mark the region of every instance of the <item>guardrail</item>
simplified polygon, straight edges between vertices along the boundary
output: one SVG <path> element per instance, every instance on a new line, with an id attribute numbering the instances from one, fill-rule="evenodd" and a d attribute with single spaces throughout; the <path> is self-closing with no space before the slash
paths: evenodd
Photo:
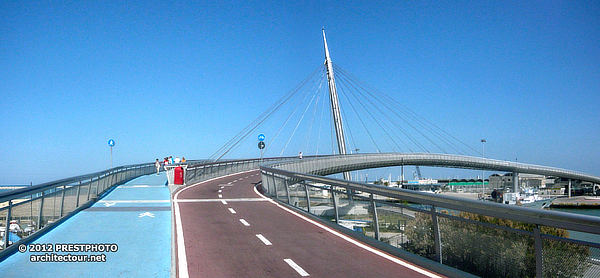
<path id="1" fill-rule="evenodd" d="M 185 170 L 184 178 L 185 182 L 185 185 L 189 185 L 213 178 L 222 176 L 234 173 L 256 169 L 258 169 L 260 164 L 287 161 L 297 160 L 297 157 L 280 157 L 278 158 L 246 159 L 247 160 L 228 160 L 213 162 L 201 162 L 189 164 Z"/>
<path id="2" fill-rule="evenodd" d="M 106 192 L 115 186 L 121 184 L 137 177 L 155 172 L 154 163 L 117 167 L 104 171 L 60 180 L 15 190 L 8 192 L 0 193 L 0 246 L 0 261 L 14 252 L 20 243 L 28 243 L 75 213 L 90 206 Z"/>
<path id="3" fill-rule="evenodd" d="M 287 162 L 283 162 L 271 167 L 297 172 L 308 173 L 318 175 L 326 175 L 369 168 L 378 168 L 409 165 L 460 168 L 464 169 L 489 170 L 503 172 L 512 172 L 533 174 L 566 178 L 576 180 L 580 180 L 600 184 L 600 177 L 575 171 L 560 168 L 498 160 L 486 158 L 468 156 L 447 154 L 421 153 L 372 153 L 368 154 L 358 154 L 329 156 L 318 159 L 306 159 L 292 163 Z"/>
<path id="4" fill-rule="evenodd" d="M 460 198 L 336 179 L 304 173 L 320 171 L 313 166 L 320 162 L 302 161 L 293 166 L 288 162 L 260 166 L 264 193 L 278 200 L 337 223 L 360 233 L 388 244 L 401 253 L 406 251 L 478 276 L 487 277 L 600 277 L 600 217 L 550 211 Z M 328 167 L 329 171 L 333 166 L 320 163 L 321 167 Z M 286 170 L 275 167 L 285 165 Z M 342 167 L 339 171 L 348 170 Z"/>

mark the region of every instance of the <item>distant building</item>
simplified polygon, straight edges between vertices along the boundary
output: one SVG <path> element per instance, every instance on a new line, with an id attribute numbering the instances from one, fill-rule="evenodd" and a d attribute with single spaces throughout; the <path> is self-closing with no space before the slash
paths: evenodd
<path id="1" fill-rule="evenodd" d="M 526 174 L 519 174 L 519 186 L 523 188 L 533 188 L 538 189 L 547 187 L 546 186 L 546 177 L 542 175 Z"/>
<path id="2" fill-rule="evenodd" d="M 487 189 L 502 189 L 502 190 L 506 189 L 513 188 L 513 173 L 508 173 L 504 174 L 493 174 L 489 176 L 489 188 Z"/>
<path id="3" fill-rule="evenodd" d="M 504 174 L 492 174 L 489 178 L 489 185 L 488 189 L 503 189 L 501 190 L 511 189 L 511 191 L 514 187 L 513 178 L 513 173 L 508 173 Z M 532 188 L 534 189 L 545 188 L 547 181 L 545 176 L 529 174 L 518 174 L 519 182 L 519 188 Z"/>

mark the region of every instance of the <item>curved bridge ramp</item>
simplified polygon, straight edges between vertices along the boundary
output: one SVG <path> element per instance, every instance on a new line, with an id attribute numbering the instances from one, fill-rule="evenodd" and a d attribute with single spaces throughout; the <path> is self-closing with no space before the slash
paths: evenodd
<path id="1" fill-rule="evenodd" d="M 176 224 L 177 277 L 300 277 L 304 276 L 323 277 L 442 277 L 442 276 L 357 242 L 259 195 L 253 188 L 261 179 L 258 171 L 251 171 L 213 179 L 183 188 L 174 194 L 173 201 L 174 220 Z"/>

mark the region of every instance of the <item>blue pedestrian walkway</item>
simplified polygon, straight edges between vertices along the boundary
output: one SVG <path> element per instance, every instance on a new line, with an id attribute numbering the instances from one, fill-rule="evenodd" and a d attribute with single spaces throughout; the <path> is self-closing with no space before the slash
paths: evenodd
<path id="1" fill-rule="evenodd" d="M 166 175 L 162 173 L 158 175 L 149 175 L 138 178 L 116 188 L 91 207 L 78 213 L 32 243 L 43 251 L 31 252 L 32 245 L 23 253 L 18 252 L 0 263 L 0 272 L 3 277 L 169 277 L 171 266 L 171 210 L 169 189 L 165 185 Z M 74 259 L 103 260 L 106 262 L 55 262 L 59 260 L 70 260 Z M 76 248 L 95 248 L 94 252 L 75 252 Z M 72 248 L 67 252 L 56 252 L 55 247 Z M 32 259 L 47 261 L 43 262 L 33 262 Z M 116 246 L 119 249 L 113 252 Z"/>

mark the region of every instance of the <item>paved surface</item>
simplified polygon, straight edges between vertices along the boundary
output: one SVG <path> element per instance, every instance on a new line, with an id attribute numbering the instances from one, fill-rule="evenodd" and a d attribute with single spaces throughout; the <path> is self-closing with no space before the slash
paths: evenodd
<path id="1" fill-rule="evenodd" d="M 551 207 L 579 207 L 596 208 L 600 208 L 600 197 L 586 196 L 576 196 L 578 197 L 564 198 L 558 198 L 553 201 Z"/>
<path id="2" fill-rule="evenodd" d="M 254 185 L 261 179 L 257 170 L 212 180 L 184 188 L 174 195 L 174 214 L 176 223 L 177 243 L 177 273 L 179 277 L 295 277 L 303 276 L 324 277 L 438 277 L 434 274 L 376 250 L 372 250 L 339 235 L 270 201 L 259 196 L 254 190 Z"/>
<path id="3" fill-rule="evenodd" d="M 115 244 L 119 249 L 115 252 L 57 252 L 53 249 L 46 252 L 31 252 L 17 253 L 0 263 L 0 272 L 3 277 L 169 277 L 171 264 L 171 211 L 169 190 L 165 185 L 166 175 L 162 172 L 159 176 L 149 175 L 138 178 L 116 188 L 101 200 L 89 208 L 78 213 L 32 243 L 55 247 L 58 244 Z M 104 253 L 106 262 L 30 262 L 31 255 L 41 255 L 50 254 L 95 255 L 99 260 Z"/>

